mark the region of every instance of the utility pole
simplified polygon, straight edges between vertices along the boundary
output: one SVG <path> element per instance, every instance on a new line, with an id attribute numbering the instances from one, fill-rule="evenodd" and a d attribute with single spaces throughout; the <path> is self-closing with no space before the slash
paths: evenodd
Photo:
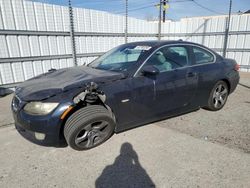
<path id="1" fill-rule="evenodd" d="M 73 11 L 71 3 L 71 0 L 69 0 L 68 3 L 69 12 L 70 26 L 70 34 L 71 40 L 72 54 L 73 62 L 75 66 L 79 65 L 77 64 L 76 51 L 75 41 L 74 28 L 74 24 Z"/>
<path id="2" fill-rule="evenodd" d="M 231 16 L 232 2 L 232 0 L 230 0 L 229 11 L 228 18 L 226 18 L 226 26 L 225 33 L 224 42 L 223 53 L 223 57 L 226 57 L 227 46 L 228 40 L 229 31 Z"/>
<path id="3" fill-rule="evenodd" d="M 165 23 L 166 17 L 166 10 L 165 5 L 166 7 L 167 0 L 163 0 L 163 8 L 164 6 L 163 11 L 163 23 Z"/>
<path id="4" fill-rule="evenodd" d="M 125 4 L 126 10 L 125 23 L 125 43 L 129 42 L 128 41 L 128 0 L 125 0 L 126 4 L 125 2 L 126 6 Z"/>
<path id="5" fill-rule="evenodd" d="M 159 17 L 158 30 L 158 40 L 161 40 L 161 19 L 162 5 L 162 0 L 160 0 L 159 9 Z"/>

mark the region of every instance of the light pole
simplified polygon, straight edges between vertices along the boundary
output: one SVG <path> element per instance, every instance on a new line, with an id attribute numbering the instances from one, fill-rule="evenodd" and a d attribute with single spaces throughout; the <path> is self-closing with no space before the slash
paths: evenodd
<path id="1" fill-rule="evenodd" d="M 228 17 L 226 21 L 226 26 L 225 33 L 224 42 L 223 53 L 223 57 L 226 57 L 227 46 L 228 40 L 229 31 L 231 16 L 232 2 L 232 0 L 230 0 L 229 11 Z"/>

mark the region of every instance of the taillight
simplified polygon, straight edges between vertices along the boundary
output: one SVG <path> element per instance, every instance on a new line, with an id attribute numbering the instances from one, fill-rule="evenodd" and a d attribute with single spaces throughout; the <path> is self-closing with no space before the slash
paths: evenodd
<path id="1" fill-rule="evenodd" d="M 235 72 L 236 71 L 239 71 L 240 67 L 240 65 L 236 63 L 234 67 Z"/>

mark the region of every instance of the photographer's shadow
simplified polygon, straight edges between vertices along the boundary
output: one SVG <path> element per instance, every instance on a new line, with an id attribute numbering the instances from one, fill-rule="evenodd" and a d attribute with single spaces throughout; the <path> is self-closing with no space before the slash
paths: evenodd
<path id="1" fill-rule="evenodd" d="M 155 185 L 149 176 L 146 171 L 140 164 L 137 153 L 134 151 L 132 145 L 129 143 L 124 143 L 121 147 L 120 154 L 115 160 L 113 164 L 105 167 L 105 168 L 102 173 L 97 179 L 95 183 L 96 188 L 103 188 L 116 187 L 120 188 L 127 187 L 125 188 L 131 187 L 135 188 L 136 187 L 140 188 L 155 187 Z"/>

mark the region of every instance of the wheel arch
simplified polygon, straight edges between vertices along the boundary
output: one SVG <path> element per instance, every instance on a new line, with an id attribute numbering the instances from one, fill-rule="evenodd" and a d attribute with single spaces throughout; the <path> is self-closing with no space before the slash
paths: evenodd
<path id="1" fill-rule="evenodd" d="M 223 81 L 227 84 L 229 92 L 230 94 L 231 89 L 231 85 L 228 79 L 225 78 L 220 80 Z"/>

